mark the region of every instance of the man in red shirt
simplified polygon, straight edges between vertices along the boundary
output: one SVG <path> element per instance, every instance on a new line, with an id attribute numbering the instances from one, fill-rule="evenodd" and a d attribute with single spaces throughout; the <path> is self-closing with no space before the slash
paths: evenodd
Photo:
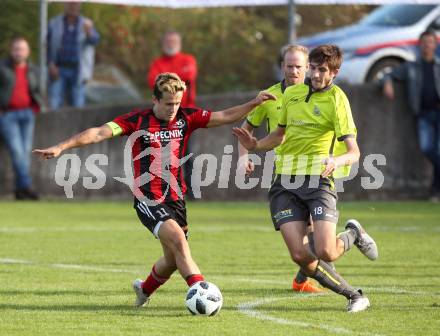
<path id="1" fill-rule="evenodd" d="M 31 178 L 30 174 L 31 154 L 34 126 L 35 122 L 34 109 L 37 109 L 41 102 L 39 92 L 37 71 L 35 67 L 28 62 L 30 51 L 29 45 L 26 39 L 22 37 L 14 37 L 10 44 L 10 56 L 5 60 L 0 63 L 0 136 L 7 147 L 10 154 L 15 174 L 15 197 L 19 200 L 38 200 L 38 195 L 31 188 Z"/>
<path id="2" fill-rule="evenodd" d="M 180 34 L 175 31 L 168 31 L 163 37 L 161 41 L 161 46 L 163 55 L 153 60 L 147 76 L 147 81 L 151 90 L 153 90 L 156 78 L 159 74 L 167 72 L 176 73 L 185 83 L 186 87 L 181 104 L 184 107 L 195 107 L 196 93 L 197 63 L 193 55 L 187 54 L 181 52 L 182 46 L 182 39 Z M 195 199 L 192 190 L 190 173 L 193 169 L 193 157 L 190 157 L 185 163 L 183 168 L 185 181 L 188 186 L 188 199 Z M 185 154 L 192 152 L 192 141 L 190 140 L 187 146 Z"/>
<path id="3" fill-rule="evenodd" d="M 186 83 L 186 91 L 184 92 L 181 104 L 184 107 L 195 107 L 196 91 L 197 63 L 193 55 L 187 54 L 181 52 L 182 45 L 181 36 L 177 31 L 169 31 L 162 37 L 162 49 L 163 55 L 153 60 L 151 64 L 147 77 L 148 84 L 151 90 L 153 90 L 156 78 L 161 73 L 168 72 L 175 73 Z"/>
<path id="4" fill-rule="evenodd" d="M 197 265 L 192 258 L 187 240 L 187 228 L 186 210 L 184 198 L 186 187 L 181 168 L 186 145 L 192 132 L 199 128 L 215 127 L 234 122 L 241 119 L 254 108 L 269 99 L 276 99 L 273 95 L 263 92 L 247 103 L 217 112 L 213 112 L 194 107 L 195 108 L 180 107 L 186 84 L 174 73 L 164 73 L 157 76 L 153 92 L 153 108 L 133 111 L 99 127 L 90 128 L 52 147 L 33 151 L 47 159 L 57 157 L 65 150 L 99 142 L 120 135 L 129 136 L 132 144 L 132 152 L 134 176 L 133 191 L 135 197 L 134 207 L 140 220 L 161 243 L 164 255 L 153 265 L 151 272 L 145 281 L 139 279 L 134 281 L 133 288 L 136 294 L 135 306 L 140 307 L 147 303 L 152 293 L 170 278 L 177 269 L 189 286 L 204 279 Z"/>

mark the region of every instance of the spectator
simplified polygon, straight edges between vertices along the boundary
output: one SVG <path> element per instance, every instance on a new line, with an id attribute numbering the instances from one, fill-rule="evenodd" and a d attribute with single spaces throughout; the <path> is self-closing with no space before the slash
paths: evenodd
<path id="1" fill-rule="evenodd" d="M 393 81 L 403 81 L 406 85 L 406 98 L 411 109 L 417 119 L 417 125 L 419 144 L 422 151 L 427 157 L 432 164 L 434 169 L 434 176 L 431 188 L 431 200 L 436 201 L 440 200 L 440 59 L 435 57 L 435 53 L 437 45 L 437 38 L 435 33 L 431 31 L 426 31 L 420 35 L 419 41 L 420 55 L 414 62 L 405 62 L 399 67 L 394 69 L 385 79 L 383 90 L 385 96 L 390 99 L 394 99 L 394 94 Z"/>
<path id="2" fill-rule="evenodd" d="M 10 53 L 9 57 L 0 63 L 0 103 L 1 107 L 0 116 L 0 134 L 10 154 L 15 174 L 15 198 L 18 200 L 37 200 L 38 196 L 36 192 L 31 189 L 31 178 L 30 174 L 31 154 L 34 127 L 35 121 L 34 110 L 38 109 L 42 101 L 39 95 L 38 76 L 36 68 L 28 62 L 30 51 L 29 45 L 27 41 L 24 37 L 14 37 L 10 43 Z"/>
<path id="3" fill-rule="evenodd" d="M 91 79 L 93 72 L 95 47 L 99 40 L 99 35 L 90 19 L 80 15 L 80 3 L 76 2 L 69 2 L 65 4 L 65 13 L 55 17 L 49 22 L 48 35 L 48 55 L 49 85 L 49 104 L 52 109 L 57 109 L 63 105 L 66 96 L 68 104 L 76 107 L 83 107 L 85 103 L 85 88 L 87 81 Z"/>
<path id="4" fill-rule="evenodd" d="M 182 46 L 181 35 L 175 31 L 168 31 L 162 38 L 161 44 L 163 55 L 153 60 L 148 73 L 147 78 L 148 84 L 151 90 L 153 90 L 156 78 L 160 73 L 169 72 L 175 73 L 185 82 L 187 89 L 184 93 L 181 105 L 184 107 L 195 107 L 196 93 L 197 63 L 193 55 L 187 54 L 181 52 Z"/>
<path id="5" fill-rule="evenodd" d="M 153 60 L 148 73 L 147 78 L 148 84 L 151 90 L 153 90 L 157 76 L 162 73 L 168 72 L 175 73 L 185 82 L 186 88 L 181 103 L 182 107 L 195 107 L 196 93 L 197 64 L 194 56 L 189 54 L 182 53 L 182 39 L 180 33 L 173 31 L 166 32 L 161 41 L 162 51 L 163 55 Z M 188 199 L 195 199 L 192 191 L 191 174 L 193 167 L 193 155 L 184 163 L 184 169 L 185 181 L 188 187 Z M 187 155 L 193 152 L 193 144 L 191 138 L 187 145 L 185 155 Z"/>

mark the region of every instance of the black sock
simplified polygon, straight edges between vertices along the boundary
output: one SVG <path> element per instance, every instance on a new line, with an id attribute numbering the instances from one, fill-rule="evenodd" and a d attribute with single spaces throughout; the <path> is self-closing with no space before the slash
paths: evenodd
<path id="1" fill-rule="evenodd" d="M 295 278 L 296 283 L 300 284 L 305 282 L 306 280 L 307 282 L 307 275 L 305 275 L 301 269 L 297 272 L 297 274 Z"/>
<path id="2" fill-rule="evenodd" d="M 362 295 L 347 283 L 329 264 L 321 260 L 319 260 L 315 275 L 312 277 L 316 280 L 324 287 L 329 289 L 336 293 L 344 296 L 348 299 L 353 299 Z"/>
<path id="3" fill-rule="evenodd" d="M 344 242 L 344 250 L 345 252 L 349 250 L 352 246 L 353 245 L 355 240 L 356 240 L 357 235 L 355 231 L 351 229 L 349 229 L 347 230 L 342 232 L 336 236 Z"/>

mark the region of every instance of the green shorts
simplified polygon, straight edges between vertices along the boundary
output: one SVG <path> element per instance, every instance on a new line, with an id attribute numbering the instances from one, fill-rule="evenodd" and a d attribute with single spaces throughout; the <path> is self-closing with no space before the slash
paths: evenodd
<path id="1" fill-rule="evenodd" d="M 275 229 L 278 230 L 283 223 L 294 221 L 300 221 L 309 222 L 310 215 L 313 221 L 322 220 L 329 221 L 334 223 L 338 222 L 339 213 L 336 207 L 337 201 L 337 194 L 332 180 L 328 178 L 324 178 L 317 176 L 302 176 L 276 175 L 275 179 L 269 191 L 269 196 L 271 216 Z"/>

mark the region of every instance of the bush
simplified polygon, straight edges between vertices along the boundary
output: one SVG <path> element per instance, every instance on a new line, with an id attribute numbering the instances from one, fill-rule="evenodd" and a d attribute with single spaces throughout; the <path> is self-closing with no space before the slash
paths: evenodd
<path id="1" fill-rule="evenodd" d="M 287 6 L 267 7 L 179 9 L 180 10 L 112 5 L 84 4 L 81 12 L 93 20 L 102 38 L 96 53 L 98 61 L 107 62 L 116 65 L 128 75 L 147 97 L 148 92 L 145 77 L 151 60 L 160 54 L 159 40 L 165 31 L 172 29 L 182 32 L 184 51 L 195 55 L 199 65 L 198 92 L 203 93 L 249 90 L 264 88 L 272 84 L 274 80 L 273 66 L 278 59 L 279 48 L 287 41 Z M 0 19 L 0 39 L 5 42 L 13 35 L 21 34 L 30 38 L 34 59 L 38 59 L 37 54 L 39 31 L 39 7 L 38 2 L 19 0 L 2 0 L 2 15 Z M 366 13 L 372 7 L 360 6 L 299 6 L 298 11 L 302 18 L 302 25 L 298 28 L 299 35 L 309 34 L 353 22 Z M 63 11 L 62 4 L 50 4 L 49 9 L 49 18 Z M 3 47 L 3 52 L 7 51 L 7 43 Z"/>

